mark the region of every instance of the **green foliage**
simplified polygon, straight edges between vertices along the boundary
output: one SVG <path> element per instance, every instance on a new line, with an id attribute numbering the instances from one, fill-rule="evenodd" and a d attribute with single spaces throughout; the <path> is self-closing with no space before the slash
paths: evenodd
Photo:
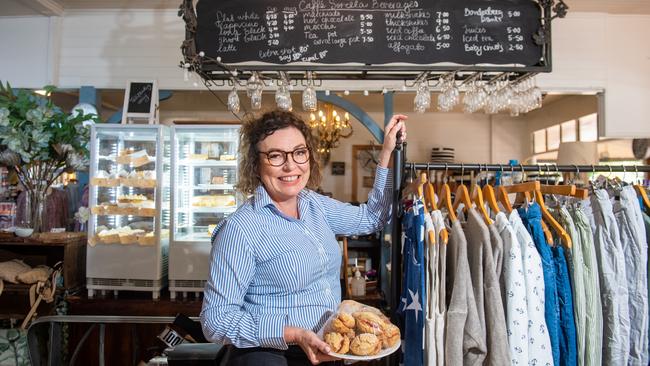
<path id="1" fill-rule="evenodd" d="M 29 365 L 27 339 L 25 331 L 19 331 L 15 329 L 0 329 L 0 365 L 8 365 L 25 366 Z"/>
<path id="2" fill-rule="evenodd" d="M 85 115 L 77 111 L 71 114 L 64 113 L 62 109 L 54 105 L 50 99 L 39 96 L 27 90 L 20 90 L 15 94 L 8 82 L 4 85 L 0 81 L 0 152 L 17 153 L 22 165 L 48 163 L 61 167 L 66 166 L 66 161 L 73 153 L 79 159 L 87 159 L 89 153 L 87 147 L 89 139 L 89 128 L 85 127 L 83 122 L 92 121 L 97 122 L 97 116 L 89 114 Z M 55 90 L 55 86 L 45 86 L 47 95 Z M 4 162 L 9 165 L 13 164 Z"/>

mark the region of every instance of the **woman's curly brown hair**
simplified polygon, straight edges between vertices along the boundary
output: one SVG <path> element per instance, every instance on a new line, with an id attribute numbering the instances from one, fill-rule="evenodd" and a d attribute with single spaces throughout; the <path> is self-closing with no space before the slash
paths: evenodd
<path id="1" fill-rule="evenodd" d="M 241 192 L 247 195 L 253 194 L 256 189 L 261 183 L 259 172 L 261 155 L 257 149 L 257 144 L 276 131 L 288 127 L 293 127 L 299 130 L 305 139 L 309 152 L 310 176 L 307 185 L 308 188 L 315 189 L 319 186 L 322 177 L 319 164 L 319 160 L 315 148 L 315 140 L 311 133 L 309 126 L 297 115 L 292 112 L 276 111 L 265 112 L 261 117 L 252 119 L 244 122 L 240 130 L 239 143 L 239 155 L 240 159 L 238 183 L 236 187 Z"/>

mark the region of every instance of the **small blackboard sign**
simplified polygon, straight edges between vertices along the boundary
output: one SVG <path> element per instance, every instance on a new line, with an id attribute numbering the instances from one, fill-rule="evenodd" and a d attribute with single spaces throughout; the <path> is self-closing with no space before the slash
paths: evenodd
<path id="1" fill-rule="evenodd" d="M 150 113 L 153 96 L 154 82 L 131 82 L 129 90 L 128 109 L 128 113 L 141 113 L 146 114 Z"/>
<path id="2" fill-rule="evenodd" d="M 289 2 L 281 0 L 200 0 L 197 5 L 197 17 L 196 48 L 210 57 L 220 57 L 225 64 L 253 61 L 281 64 L 297 62 L 311 62 L 329 64 L 352 62 L 368 64 L 382 64 L 396 62 L 423 64 L 451 62 L 464 65 L 487 64 L 510 64 L 537 66 L 543 59 L 543 45 L 536 44 L 533 37 L 542 24 L 542 11 L 538 2 L 533 0 L 304 0 Z"/>
<path id="3" fill-rule="evenodd" d="M 159 119 L 158 114 L 158 102 L 159 100 L 158 85 L 156 80 L 129 80 L 125 91 L 123 108 L 122 113 L 122 124 L 147 122 L 150 124 L 157 124 Z"/>

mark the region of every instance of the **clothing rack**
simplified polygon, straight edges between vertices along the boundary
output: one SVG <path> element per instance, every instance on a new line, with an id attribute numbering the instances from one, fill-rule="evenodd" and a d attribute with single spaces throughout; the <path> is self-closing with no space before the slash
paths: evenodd
<path id="1" fill-rule="evenodd" d="M 406 162 L 405 155 L 406 143 L 397 145 L 394 151 L 392 176 L 393 180 L 392 211 L 391 244 L 391 268 L 390 305 L 394 318 L 400 301 L 402 280 L 401 257 L 401 236 L 402 232 L 399 207 L 401 199 L 401 192 L 404 176 L 410 171 L 421 170 L 442 171 L 440 170 L 467 172 L 475 171 L 482 172 L 490 171 L 499 172 L 547 172 L 551 173 L 560 172 L 586 173 L 593 172 L 626 172 L 630 173 L 645 172 L 650 172 L 650 165 L 614 165 L 610 166 L 594 165 L 542 165 L 538 164 L 532 165 L 483 164 L 473 163 L 469 164 L 459 163 L 450 164 L 442 163 L 424 163 Z"/>

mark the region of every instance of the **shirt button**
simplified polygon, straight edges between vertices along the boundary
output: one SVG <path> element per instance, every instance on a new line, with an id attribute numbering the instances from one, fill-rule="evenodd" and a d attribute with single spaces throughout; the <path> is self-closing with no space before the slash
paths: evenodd
<path id="1" fill-rule="evenodd" d="M 325 290 L 325 294 L 330 295 L 331 293 L 331 292 L 330 288 L 326 288 Z"/>

